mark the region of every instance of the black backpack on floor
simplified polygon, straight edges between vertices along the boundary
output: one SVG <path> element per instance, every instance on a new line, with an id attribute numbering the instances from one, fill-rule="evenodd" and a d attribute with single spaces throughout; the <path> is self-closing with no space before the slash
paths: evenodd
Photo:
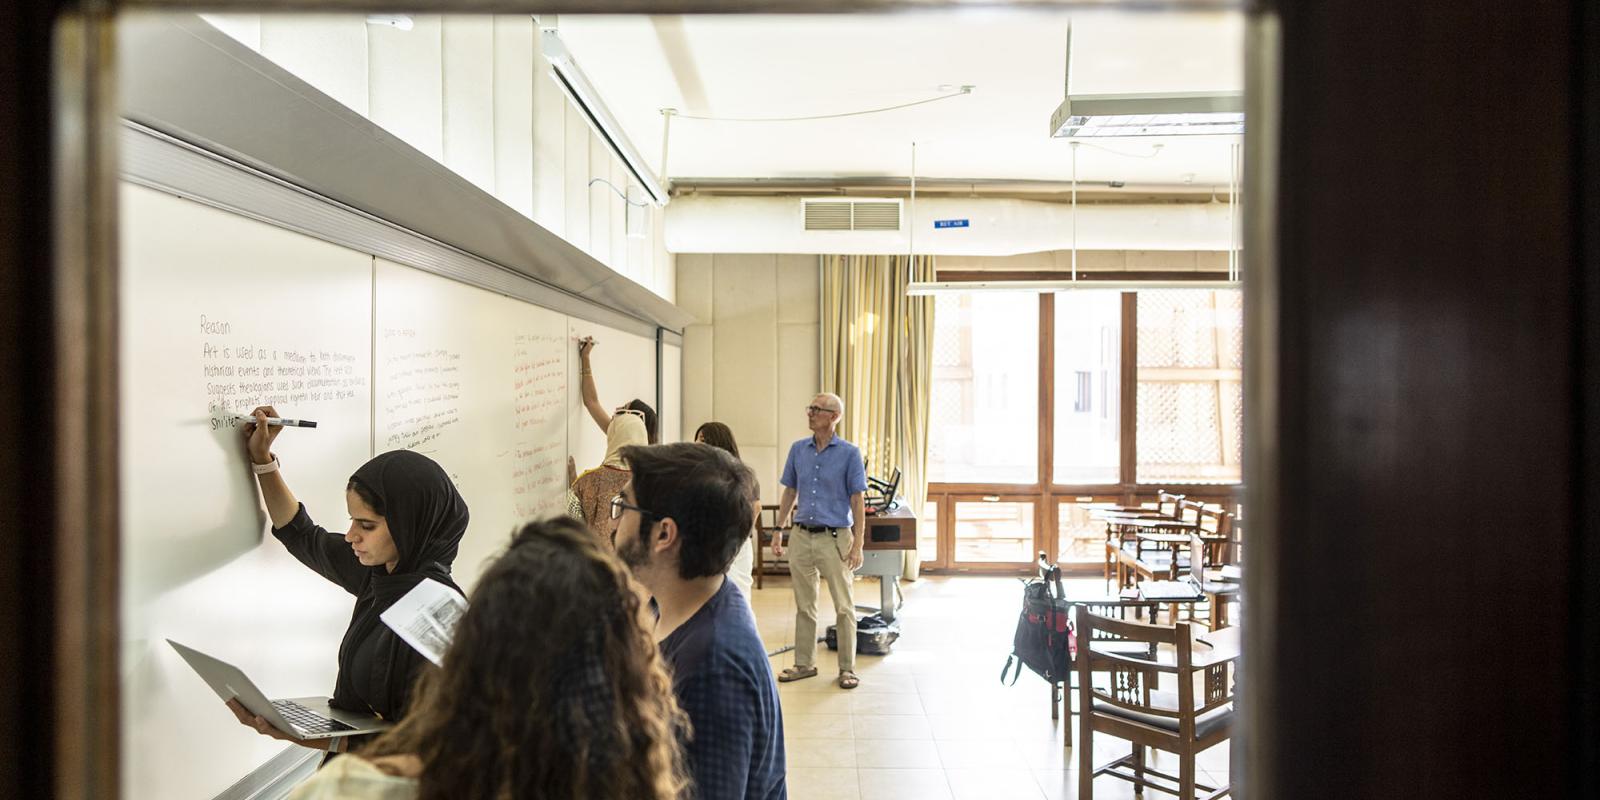
<path id="1" fill-rule="evenodd" d="M 1053 567 L 1041 578 L 1024 582 L 1022 608 L 1017 621 L 1013 642 L 1013 651 L 1002 670 L 1001 683 L 1007 683 L 1007 672 L 1011 672 L 1009 685 L 1015 684 L 1023 665 L 1050 683 L 1068 682 L 1075 649 L 1074 632 L 1070 617 L 1071 609 L 1065 601 L 1060 581 L 1059 567 Z"/>
<path id="2" fill-rule="evenodd" d="M 857 623 L 857 654 L 886 655 L 890 653 L 892 645 L 899 637 L 899 621 L 887 621 L 879 614 L 870 614 L 860 618 Z M 830 650 L 838 650 L 837 626 L 829 625 L 825 633 L 825 641 Z"/>

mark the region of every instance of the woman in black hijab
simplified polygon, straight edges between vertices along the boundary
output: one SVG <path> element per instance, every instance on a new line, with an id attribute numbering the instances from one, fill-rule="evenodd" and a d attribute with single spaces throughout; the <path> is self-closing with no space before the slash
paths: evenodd
<path id="1" fill-rule="evenodd" d="M 380 621 L 380 614 L 425 579 L 432 579 L 461 592 L 449 572 L 468 522 L 468 507 L 441 466 L 425 456 L 406 450 L 382 453 L 359 468 L 349 481 L 346 494 L 351 524 L 341 540 L 313 522 L 289 489 L 270 446 L 282 428 L 266 424 L 265 418 L 279 416 L 269 405 L 251 412 L 257 421 L 245 425 L 249 454 L 273 528 L 273 533 L 298 560 L 356 597 L 353 615 L 338 652 L 339 670 L 331 705 L 341 709 L 372 712 L 390 720 L 399 720 L 407 709 L 411 687 L 426 659 Z M 277 729 L 232 701 L 228 702 L 240 721 L 266 735 L 318 749 L 329 747 L 330 740 L 303 741 Z"/>

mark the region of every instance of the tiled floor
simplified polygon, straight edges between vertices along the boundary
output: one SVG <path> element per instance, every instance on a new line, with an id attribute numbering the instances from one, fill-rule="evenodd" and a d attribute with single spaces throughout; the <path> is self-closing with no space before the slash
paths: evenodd
<path id="1" fill-rule="evenodd" d="M 818 677 L 780 685 L 787 741 L 789 792 L 793 800 L 889 800 L 904 799 L 1060 800 L 1078 797 L 1076 751 L 1063 747 L 1060 723 L 1051 721 L 1049 685 L 1026 670 L 1014 686 L 1001 686 L 998 676 L 1009 652 L 1021 595 L 1019 580 L 1008 577 L 939 576 L 904 583 L 905 602 L 900 611 L 901 637 L 890 656 L 858 656 L 857 670 L 863 682 L 856 690 L 842 690 L 830 679 L 837 674 L 837 654 L 818 644 Z M 760 630 L 770 650 L 793 642 L 793 594 L 786 577 L 769 577 L 753 599 Z M 1229 747 L 1221 745 L 1200 755 L 1201 781 L 1217 785 L 1226 780 Z M 1130 783 L 1103 777 L 1095 783 L 1095 798 L 1121 800 L 1134 797 Z M 1127 742 L 1099 735 L 1095 741 L 1096 764 L 1127 752 Z M 859 603 L 876 604 L 879 590 L 875 579 L 858 579 L 855 595 Z M 818 627 L 833 623 L 833 611 L 823 590 Z M 1176 764 L 1170 755 L 1157 753 L 1152 764 L 1170 771 Z M 775 672 L 792 663 L 792 653 L 772 658 Z M 1084 588 L 1101 583 L 1095 579 L 1084 579 Z M 1151 790 L 1145 797 L 1168 796 Z"/>

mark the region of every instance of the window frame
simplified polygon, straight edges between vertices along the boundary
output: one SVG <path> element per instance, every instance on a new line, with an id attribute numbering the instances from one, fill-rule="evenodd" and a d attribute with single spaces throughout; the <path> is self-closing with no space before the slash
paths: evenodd
<path id="1" fill-rule="evenodd" d="M 1062 484 L 1054 482 L 1055 372 L 1055 294 L 1048 292 L 1039 293 L 1037 473 L 1035 484 L 929 483 L 927 500 L 938 503 L 936 552 L 923 554 L 921 569 L 930 573 L 982 573 L 1015 574 L 1035 571 L 1036 562 L 962 562 L 955 559 L 955 504 L 995 497 L 1001 502 L 1032 502 L 1035 506 L 1032 554 L 1042 553 L 1053 562 L 1059 558 L 1059 504 L 1085 497 L 1128 504 L 1152 500 L 1159 489 L 1236 510 L 1242 495 L 1242 484 L 1208 483 L 1139 483 L 1137 479 L 1137 394 L 1138 380 L 1137 341 L 1137 291 L 1122 291 L 1121 296 L 1121 334 L 1119 364 L 1119 481 L 1100 484 Z M 936 275 L 939 282 L 982 282 L 1056 280 L 1060 274 L 1043 272 L 941 271 Z M 1131 274 L 1097 273 L 1096 278 L 1112 280 L 1142 279 L 1210 281 L 1226 277 L 1215 273 Z M 1063 570 L 1070 573 L 1100 573 L 1103 561 L 1096 560 L 1061 563 Z"/>

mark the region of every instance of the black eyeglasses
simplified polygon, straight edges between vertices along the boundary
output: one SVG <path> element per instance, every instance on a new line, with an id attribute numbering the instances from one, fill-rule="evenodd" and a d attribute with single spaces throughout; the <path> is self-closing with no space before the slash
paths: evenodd
<path id="1" fill-rule="evenodd" d="M 637 512 L 648 521 L 659 519 L 660 515 L 638 506 L 626 503 L 621 495 L 613 496 L 610 505 L 610 519 L 619 520 L 625 510 L 631 510 Z"/>
<path id="2" fill-rule="evenodd" d="M 811 405 L 806 407 L 807 414 L 838 413 L 834 410 L 829 408 L 820 407 L 813 405 Z"/>

